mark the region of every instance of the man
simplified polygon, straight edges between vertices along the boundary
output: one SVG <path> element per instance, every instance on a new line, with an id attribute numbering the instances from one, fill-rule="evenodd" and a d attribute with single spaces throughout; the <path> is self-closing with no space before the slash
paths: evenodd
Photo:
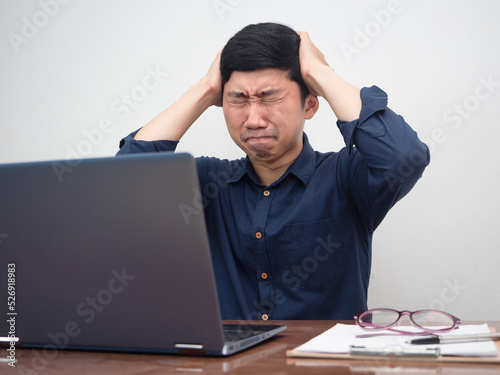
<path id="1" fill-rule="evenodd" d="M 204 194 L 205 212 L 223 319 L 352 319 L 355 313 L 365 310 L 370 271 L 372 234 L 391 207 L 409 191 L 420 177 L 429 161 L 428 149 L 401 117 L 387 108 L 387 95 L 377 87 L 358 89 L 341 79 L 304 32 L 297 33 L 284 25 L 266 23 L 247 26 L 231 38 L 212 64 L 206 76 L 193 86 L 175 103 L 141 129 L 122 140 L 119 154 L 140 152 L 173 151 L 183 135 L 203 112 L 212 105 L 222 105 L 229 133 L 234 141 L 246 154 L 246 158 L 231 161 L 204 157 L 196 159 L 201 189 L 217 182 L 217 194 Z M 305 120 L 312 118 L 318 109 L 320 95 L 327 101 L 338 119 L 338 125 L 347 146 L 338 152 L 320 153 L 312 149 L 303 131 Z"/>

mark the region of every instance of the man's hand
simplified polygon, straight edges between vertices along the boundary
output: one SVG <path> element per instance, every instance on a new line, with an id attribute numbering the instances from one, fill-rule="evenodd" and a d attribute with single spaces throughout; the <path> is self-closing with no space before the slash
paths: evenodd
<path id="1" fill-rule="evenodd" d="M 311 94 L 318 96 L 323 96 L 323 91 L 321 87 L 321 77 L 331 73 L 333 70 L 328 64 L 323 54 L 315 45 L 311 40 L 308 33 L 299 31 L 298 33 L 301 39 L 299 54 L 299 59 L 302 77 Z"/>
<path id="2" fill-rule="evenodd" d="M 222 50 L 218 52 L 216 57 L 213 61 L 206 76 L 203 79 L 208 86 L 210 91 L 213 95 L 213 101 L 212 105 L 218 106 L 222 106 L 222 79 L 220 71 L 220 59 Z"/>
<path id="3" fill-rule="evenodd" d="M 358 118 L 361 108 L 360 90 L 340 78 L 336 73 L 334 69 L 329 66 L 323 54 L 314 44 L 311 40 L 307 32 L 297 32 L 301 39 L 299 53 L 299 60 L 302 77 L 311 94 L 317 96 L 321 96 L 327 101 L 339 120 L 346 121 L 352 121 Z"/>

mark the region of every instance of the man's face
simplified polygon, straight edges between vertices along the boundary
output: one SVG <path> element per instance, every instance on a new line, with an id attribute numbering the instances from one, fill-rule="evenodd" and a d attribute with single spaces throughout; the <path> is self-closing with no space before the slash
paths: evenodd
<path id="1" fill-rule="evenodd" d="M 256 161 L 279 165 L 291 162 L 298 156 L 302 149 L 302 136 L 305 119 L 308 118 L 307 105 L 303 106 L 300 90 L 297 83 L 289 79 L 288 73 L 276 68 L 270 68 L 251 72 L 233 72 L 224 87 L 223 102 L 223 111 L 230 135 L 234 141 L 250 158 L 252 162 Z"/>

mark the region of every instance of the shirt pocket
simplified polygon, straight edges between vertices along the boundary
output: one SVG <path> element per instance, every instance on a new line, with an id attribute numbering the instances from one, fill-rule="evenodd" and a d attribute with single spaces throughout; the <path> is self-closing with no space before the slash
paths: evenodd
<path id="1" fill-rule="evenodd" d="M 282 281 L 293 289 L 301 289 L 322 292 L 334 290 L 345 276 L 346 261 L 345 250 L 339 236 L 337 221 L 334 217 L 323 220 L 303 223 L 289 224 L 285 226 L 286 258 L 287 269 L 283 275 Z"/>

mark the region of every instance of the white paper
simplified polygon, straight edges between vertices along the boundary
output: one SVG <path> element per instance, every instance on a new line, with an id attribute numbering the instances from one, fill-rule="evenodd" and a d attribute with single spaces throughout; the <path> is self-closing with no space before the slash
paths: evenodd
<path id="1" fill-rule="evenodd" d="M 351 345 L 358 346 L 363 346 L 369 348 L 394 348 L 395 351 L 407 348 L 411 349 L 440 348 L 441 355 L 446 356 L 496 357 L 498 355 L 496 347 L 493 341 L 487 341 L 464 343 L 453 343 L 434 345 L 414 345 L 406 343 L 406 341 L 420 337 L 411 335 L 395 336 L 381 336 L 366 338 L 358 338 L 355 336 L 370 333 L 355 325 L 338 324 L 330 329 L 319 335 L 297 348 L 296 350 L 300 352 L 325 353 L 349 353 Z M 452 332 L 440 334 L 440 336 L 486 333 L 490 332 L 486 323 L 481 325 L 468 325 L 460 326 Z M 419 331 L 414 327 L 405 327 L 403 328 L 408 331 Z M 392 333 L 389 331 L 379 331 L 381 332 Z"/>

